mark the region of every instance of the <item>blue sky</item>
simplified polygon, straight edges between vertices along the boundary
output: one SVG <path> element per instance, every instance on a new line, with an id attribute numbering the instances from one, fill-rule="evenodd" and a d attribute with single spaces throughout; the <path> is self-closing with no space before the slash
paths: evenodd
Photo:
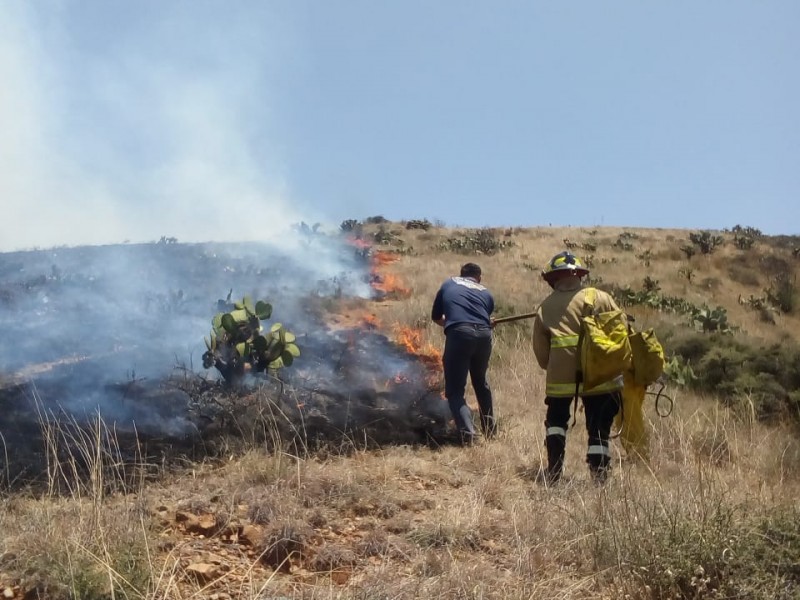
<path id="1" fill-rule="evenodd" d="M 800 234 L 800 64 L 800 3 L 792 1 L 554 2 L 218 1 L 0 0 L 0 229 L 0 250 L 155 239 L 167 234 L 183 241 L 263 239 L 299 220 L 337 225 L 344 219 L 381 215 L 394 219 L 426 218 L 460 226 L 614 225 L 700 229 L 749 225 L 771 234 Z"/>

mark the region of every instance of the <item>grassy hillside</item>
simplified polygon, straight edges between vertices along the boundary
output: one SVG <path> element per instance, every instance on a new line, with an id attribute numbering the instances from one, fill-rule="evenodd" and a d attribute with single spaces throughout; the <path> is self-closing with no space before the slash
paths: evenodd
<path id="1" fill-rule="evenodd" d="M 227 452 L 201 462 L 186 461 L 182 467 L 124 463 L 102 421 L 61 457 L 61 471 L 53 463 L 50 477 L 71 482 L 45 491 L 6 490 L 0 513 L 0 591 L 6 597 L 89 598 L 445 598 L 796 598 L 800 593 L 800 441 L 798 430 L 800 310 L 796 288 L 800 239 L 761 236 L 747 228 L 729 232 L 604 228 L 534 228 L 478 231 L 372 220 L 351 232 L 398 258 L 379 267 L 386 294 L 381 301 L 328 302 L 329 321 L 349 325 L 363 321 L 392 338 L 411 330 L 422 353 L 443 346 L 442 331 L 429 321 L 430 304 L 440 283 L 468 260 L 480 263 L 501 316 L 533 311 L 549 290 L 539 276 L 543 263 L 567 245 L 592 265 L 591 280 L 622 300 L 640 328 L 655 327 L 674 363 L 669 392 L 676 404 L 671 417 L 660 418 L 648 400 L 652 457 L 648 464 L 629 457 L 614 443 L 615 467 L 611 481 L 601 489 L 590 484 L 584 461 L 586 439 L 582 414 L 568 437 L 565 483 L 552 489 L 534 482 L 544 456 L 544 377 L 532 357 L 529 320 L 498 326 L 490 374 L 501 432 L 497 439 L 468 448 L 398 445 L 376 448 L 359 438 L 307 451 L 256 436 L 231 436 Z M 69 465 L 88 464 L 87 477 L 70 477 Z M 63 433 L 53 429 L 44 436 L 53 446 L 63 442 Z M 270 403 L 269 390 L 253 392 L 261 403 Z M 688 364 L 695 374 L 679 385 Z M 276 431 L 267 419 L 261 431 Z"/>

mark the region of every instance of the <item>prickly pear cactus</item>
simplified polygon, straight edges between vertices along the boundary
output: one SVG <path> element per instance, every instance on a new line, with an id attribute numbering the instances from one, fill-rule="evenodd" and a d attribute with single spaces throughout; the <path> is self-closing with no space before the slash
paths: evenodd
<path id="1" fill-rule="evenodd" d="M 202 358 L 204 369 L 215 367 L 227 382 L 232 383 L 241 378 L 248 369 L 254 372 L 273 371 L 290 366 L 300 354 L 300 350 L 296 343 L 296 336 L 287 330 L 279 323 L 274 323 L 266 333 L 261 322 L 271 317 L 272 307 L 269 303 L 262 301 L 253 302 L 248 295 L 240 301 L 235 302 L 232 306 L 220 301 L 219 306 L 230 310 L 218 313 L 212 318 L 212 327 L 210 335 L 204 339 L 207 349 Z"/>

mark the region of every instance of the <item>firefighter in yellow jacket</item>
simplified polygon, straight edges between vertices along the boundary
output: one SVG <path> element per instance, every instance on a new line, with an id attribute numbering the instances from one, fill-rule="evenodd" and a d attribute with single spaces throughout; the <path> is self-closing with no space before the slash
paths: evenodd
<path id="1" fill-rule="evenodd" d="M 538 363 L 546 372 L 546 435 L 545 442 L 548 458 L 547 471 L 543 473 L 550 484 L 560 480 L 563 469 L 567 431 L 570 419 L 571 402 L 577 393 L 583 401 L 588 439 L 586 462 L 595 481 L 601 483 L 606 479 L 610 466 L 609 438 L 613 420 L 620 407 L 620 392 L 624 385 L 621 376 L 586 390 L 577 384 L 577 350 L 584 307 L 585 289 L 581 280 L 589 271 L 576 256 L 567 251 L 554 255 L 542 272 L 542 277 L 554 291 L 543 301 L 535 316 L 533 330 L 533 348 Z M 600 312 L 619 309 L 612 297 L 601 290 L 596 290 L 594 306 L 596 312 Z"/>

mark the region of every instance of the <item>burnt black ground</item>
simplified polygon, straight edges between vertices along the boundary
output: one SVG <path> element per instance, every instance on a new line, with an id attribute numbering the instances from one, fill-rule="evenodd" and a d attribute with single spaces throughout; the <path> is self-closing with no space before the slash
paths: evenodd
<path id="1" fill-rule="evenodd" d="M 333 238 L 283 251 L 263 244 L 145 244 L 66 248 L 0 254 L 0 325 L 5 333 L 0 358 L 0 482 L 17 486 L 44 481 L 53 471 L 53 459 L 80 456 L 78 439 L 98 428 L 108 433 L 110 447 L 123 459 L 146 464 L 160 464 L 211 457 L 238 435 L 253 436 L 253 423 L 259 424 L 263 441 L 291 444 L 307 450 L 326 444 L 370 445 L 449 442 L 447 405 L 430 386 L 423 363 L 378 333 L 364 330 L 330 332 L 320 309 L 327 299 L 369 293 L 367 260 L 342 241 Z M 273 303 L 271 323 L 280 322 L 297 335 L 302 354 L 294 366 L 280 371 L 281 380 L 253 378 L 236 390 L 227 389 L 199 364 L 211 318 L 230 291 L 232 301 L 247 295 Z M 46 439 L 59 439 L 58 449 Z"/>

